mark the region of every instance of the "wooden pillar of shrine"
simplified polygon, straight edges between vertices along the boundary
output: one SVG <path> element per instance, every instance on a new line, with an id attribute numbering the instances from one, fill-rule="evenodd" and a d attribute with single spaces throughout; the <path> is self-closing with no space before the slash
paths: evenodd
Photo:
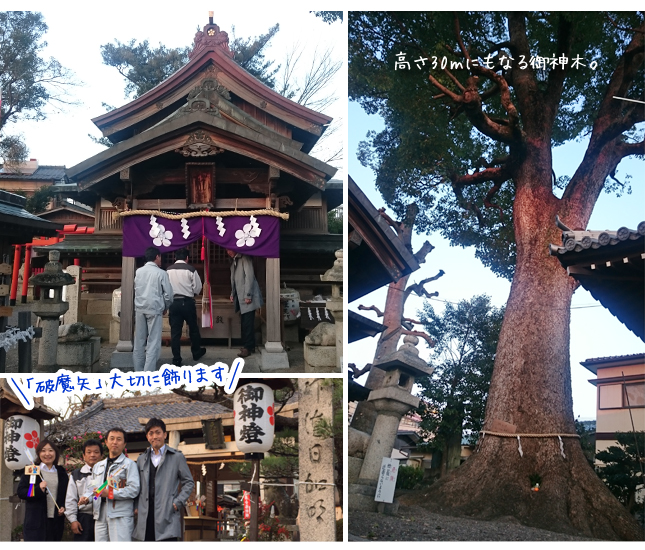
<path id="1" fill-rule="evenodd" d="M 289 367 L 287 353 L 285 352 L 281 342 L 281 320 L 280 291 L 280 258 L 267 258 L 266 263 L 266 308 L 267 340 L 262 351 L 262 366 L 263 370 L 281 369 Z"/>
<path id="2" fill-rule="evenodd" d="M 116 347 L 116 351 L 112 354 L 111 367 L 117 368 L 126 367 L 132 367 L 132 359 L 134 328 L 134 291 L 135 257 L 124 257 L 122 259 L 121 309 L 120 316 L 119 339 Z"/>

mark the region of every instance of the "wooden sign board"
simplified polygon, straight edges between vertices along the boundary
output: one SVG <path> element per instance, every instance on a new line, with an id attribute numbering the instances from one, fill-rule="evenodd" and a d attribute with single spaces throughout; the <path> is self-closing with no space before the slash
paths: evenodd
<path id="1" fill-rule="evenodd" d="M 13 308 L 8 306 L 0 306 L 0 317 L 9 317 L 11 316 L 13 312 Z"/>
<path id="2" fill-rule="evenodd" d="M 13 269 L 12 265 L 5 263 L 1 263 L 0 266 L 0 275 L 7 275 L 12 274 Z"/>
<path id="3" fill-rule="evenodd" d="M 10 293 L 10 286 L 5 284 L 1 284 L 3 285 L 0 285 L 0 296 L 8 296 Z"/>

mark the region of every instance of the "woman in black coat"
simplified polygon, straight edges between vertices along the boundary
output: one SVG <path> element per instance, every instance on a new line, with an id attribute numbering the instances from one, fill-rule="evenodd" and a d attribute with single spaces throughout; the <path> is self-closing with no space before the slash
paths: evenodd
<path id="1" fill-rule="evenodd" d="M 36 448 L 36 455 L 35 464 L 41 466 L 41 476 L 36 476 L 36 481 L 34 485 L 34 495 L 29 497 L 30 476 L 23 473 L 17 491 L 19 497 L 26 502 L 25 517 L 23 527 L 24 541 L 61 541 L 64 528 L 64 507 L 68 481 L 68 477 L 64 468 L 58 465 L 59 451 L 55 444 L 45 438 Z M 55 492 L 55 496 L 58 507 L 54 506 L 53 517 L 48 517 L 48 501 L 52 498 L 49 494 L 48 483 L 41 477 L 43 465 L 50 471 L 55 466 L 57 481 L 57 488 Z"/>

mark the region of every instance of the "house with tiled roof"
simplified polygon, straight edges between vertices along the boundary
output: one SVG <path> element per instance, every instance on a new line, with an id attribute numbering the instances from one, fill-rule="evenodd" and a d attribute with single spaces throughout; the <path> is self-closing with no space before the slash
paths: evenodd
<path id="1" fill-rule="evenodd" d="M 24 195 L 29 196 L 42 187 L 47 186 L 66 183 L 67 179 L 65 173 L 66 167 L 55 165 L 39 165 L 37 158 L 29 160 L 16 166 L 0 165 L 0 189 L 6 190 L 14 193 L 19 192 Z"/>
<path id="2" fill-rule="evenodd" d="M 616 432 L 645 431 L 645 353 L 628 355 L 594 358 L 585 360 L 580 364 L 597 376 L 590 383 L 597 387 L 596 452 L 604 450 L 611 446 L 617 446 Z"/>

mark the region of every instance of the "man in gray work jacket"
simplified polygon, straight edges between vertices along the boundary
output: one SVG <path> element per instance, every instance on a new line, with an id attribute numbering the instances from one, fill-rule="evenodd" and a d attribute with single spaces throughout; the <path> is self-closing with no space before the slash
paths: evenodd
<path id="1" fill-rule="evenodd" d="M 155 371 L 161 350 L 162 322 L 162 317 L 173 302 L 173 290 L 167 273 L 161 267 L 161 251 L 155 247 L 149 247 L 145 253 L 146 264 L 136 271 L 134 283 L 135 291 L 135 327 L 133 357 L 134 371 Z"/>
<path id="2" fill-rule="evenodd" d="M 161 541 L 182 540 L 181 519 L 186 502 L 194 487 L 194 482 L 185 458 L 182 453 L 166 445 L 166 425 L 161 419 L 151 418 L 145 426 L 146 436 L 151 446 L 137 458 L 137 465 L 141 482 L 141 490 L 135 506 L 137 522 L 133 535 L 134 539 L 144 541 Z"/>
<path id="3" fill-rule="evenodd" d="M 78 502 L 80 507 L 92 500 L 95 525 L 95 541 L 100 542 L 113 541 L 131 541 L 134 524 L 134 501 L 139 493 L 140 487 L 139 473 L 135 462 L 125 456 L 126 436 L 125 431 L 121 428 L 112 428 L 107 433 L 105 441 L 109 452 L 108 458 L 101 461 L 94 465 L 85 494 Z M 107 481 L 107 486 L 99 491 Z"/>

